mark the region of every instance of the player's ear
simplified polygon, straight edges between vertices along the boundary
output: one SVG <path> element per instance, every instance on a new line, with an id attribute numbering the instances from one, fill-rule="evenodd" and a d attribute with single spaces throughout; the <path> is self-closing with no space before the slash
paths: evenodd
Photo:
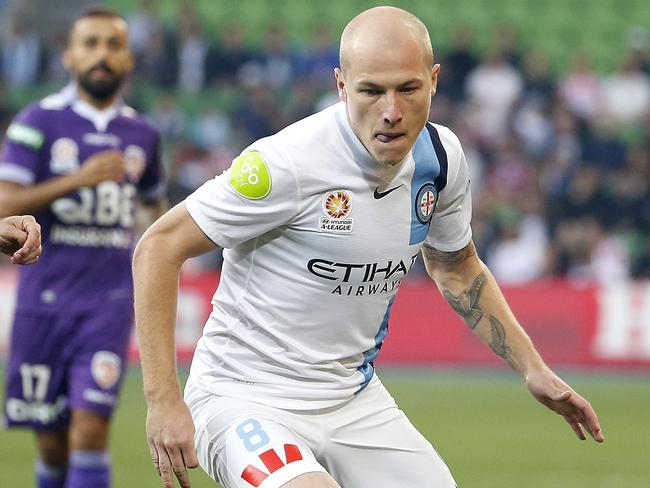
<path id="1" fill-rule="evenodd" d="M 345 82 L 342 70 L 339 68 L 335 68 L 334 70 L 337 87 L 339 97 L 341 101 L 347 102 L 347 92 L 345 86 Z"/>
<path id="2" fill-rule="evenodd" d="M 431 96 L 435 96 L 437 88 L 438 76 L 439 76 L 440 68 L 440 64 L 435 64 L 432 69 L 431 74 Z"/>

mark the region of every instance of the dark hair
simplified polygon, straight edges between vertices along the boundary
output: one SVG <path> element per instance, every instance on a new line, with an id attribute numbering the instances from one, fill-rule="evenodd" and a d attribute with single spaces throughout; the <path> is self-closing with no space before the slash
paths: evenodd
<path id="1" fill-rule="evenodd" d="M 68 44 L 70 43 L 71 37 L 77 22 L 83 19 L 90 18 L 109 18 L 120 19 L 126 21 L 126 20 L 119 12 L 112 8 L 102 5 L 95 5 L 87 8 L 80 14 L 76 17 L 73 20 L 68 31 Z"/>
<path id="2" fill-rule="evenodd" d="M 116 10 L 110 7 L 99 4 L 100 5 L 94 5 L 87 8 L 79 15 L 73 20 L 73 24 L 79 20 L 84 18 L 93 17 L 112 17 L 124 20 L 126 19 Z"/>

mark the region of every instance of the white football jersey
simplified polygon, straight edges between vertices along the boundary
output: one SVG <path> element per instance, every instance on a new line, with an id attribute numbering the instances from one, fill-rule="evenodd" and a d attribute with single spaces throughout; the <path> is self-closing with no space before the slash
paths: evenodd
<path id="1" fill-rule="evenodd" d="M 374 373 L 373 363 L 386 337 L 391 307 L 400 283 L 412 267 L 424 243 L 443 251 L 456 251 L 467 245 L 471 237 L 471 203 L 467 165 L 458 139 L 448 128 L 428 123 L 405 159 L 394 167 L 377 163 L 370 155 L 350 127 L 345 103 L 339 103 L 252 144 L 236 159 L 230 169 L 202 186 L 186 200 L 188 212 L 208 237 L 225 250 L 220 284 L 213 298 L 213 310 L 196 349 L 191 369 L 192 384 L 216 394 L 251 400 L 282 409 L 325 409 L 350 399 L 367 385 Z"/>

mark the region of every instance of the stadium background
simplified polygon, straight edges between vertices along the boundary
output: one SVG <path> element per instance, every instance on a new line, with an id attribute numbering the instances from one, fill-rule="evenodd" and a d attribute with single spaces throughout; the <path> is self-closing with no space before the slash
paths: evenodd
<path id="1" fill-rule="evenodd" d="M 442 71 L 438 94 L 432 104 L 432 120 L 449 126 L 460 136 L 471 167 L 475 208 L 473 226 L 477 248 L 504 287 L 514 307 L 541 350 L 597 407 L 608 439 L 604 445 L 580 444 L 563 422 L 535 405 L 515 376 L 484 352 L 449 312 L 418 268 L 400 294 L 379 369 L 403 408 L 447 460 L 462 487 L 639 487 L 650 481 L 647 453 L 650 446 L 650 173 L 650 3 L 636 0 L 406 0 L 388 3 L 411 10 L 427 23 Z M 233 156 L 253 140 L 269 134 L 335 100 L 331 70 L 337 61 L 337 38 L 343 26 L 355 14 L 379 1 L 250 0 L 142 1 L 116 0 L 109 2 L 128 17 L 138 65 L 127 91 L 127 101 L 150 116 L 163 132 L 172 203 L 179 201 L 203 181 L 226 168 Z M 16 111 L 29 102 L 62 86 L 67 81 L 59 63 L 69 20 L 90 1 L 64 0 L 54 10 L 46 0 L 0 0 L 0 135 Z M 138 372 L 135 367 L 129 376 L 113 434 L 116 487 L 158 487 L 144 440 L 144 408 Z M 179 320 L 179 353 L 184 358 L 191 349 L 205 312 L 200 306 L 221 263 L 218 254 L 191 261 L 186 268 Z M 0 486 L 31 486 L 32 441 L 25 432 L 0 432 Z M 0 360 L 5 354 L 14 276 L 6 261 L 0 267 Z M 212 486 L 202 473 L 194 472 L 194 487 Z"/>

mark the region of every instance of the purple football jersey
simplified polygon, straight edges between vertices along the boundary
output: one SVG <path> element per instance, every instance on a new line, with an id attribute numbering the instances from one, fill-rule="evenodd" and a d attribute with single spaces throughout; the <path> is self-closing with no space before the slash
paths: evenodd
<path id="1" fill-rule="evenodd" d="M 93 188 L 82 188 L 58 199 L 36 216 L 42 228 L 43 251 L 38 264 L 20 268 L 17 309 L 74 310 L 94 308 L 110 301 L 132 297 L 131 258 L 134 236 L 133 232 L 136 198 L 154 201 L 164 194 L 165 189 L 159 151 L 159 135 L 151 125 L 131 108 L 121 103 L 100 111 L 79 99 L 73 86 L 69 87 L 30 106 L 19 113 L 8 129 L 0 160 L 0 180 L 29 185 L 41 183 L 52 178 L 75 172 L 93 154 L 114 148 L 124 152 L 128 176 L 121 182 L 105 181 Z"/>

